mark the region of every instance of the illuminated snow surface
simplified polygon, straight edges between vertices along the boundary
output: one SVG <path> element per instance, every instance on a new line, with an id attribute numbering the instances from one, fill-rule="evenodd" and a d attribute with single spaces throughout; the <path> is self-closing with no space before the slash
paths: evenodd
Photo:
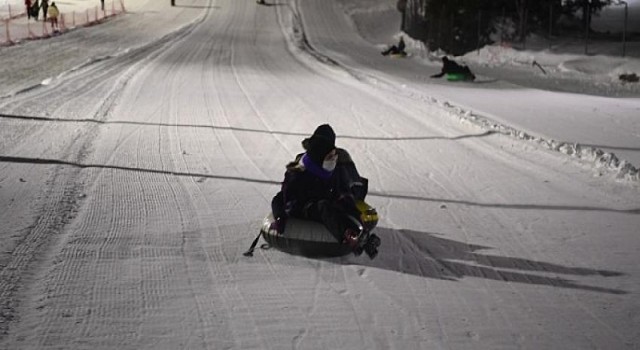
<path id="1" fill-rule="evenodd" d="M 591 46 L 592 54 L 584 55 L 579 42 L 548 49 L 543 41 L 532 37 L 526 51 L 494 45 L 455 59 L 470 65 L 478 77 L 473 83 L 428 78 L 440 69 L 439 56 L 408 40 L 409 58 L 382 57 L 379 52 L 400 36 L 395 0 L 279 0 L 262 7 L 249 0 L 178 0 L 175 8 L 168 1 L 127 0 L 127 13 L 91 27 L 77 28 L 51 39 L 27 41 L 0 50 L 0 349 L 636 349 L 640 347 L 640 179 L 640 83 L 621 83 L 619 74 L 640 73 L 640 44 L 629 42 L 627 58 L 619 57 L 620 43 Z M 302 150 L 300 141 L 322 123 L 330 123 L 338 134 L 337 145 L 349 150 L 370 186 L 368 201 L 377 208 L 381 218 L 376 232 L 383 240 L 379 257 L 308 258 L 260 248 L 251 259 L 242 255 L 254 238 L 283 177 L 284 165 Z M 59 4 L 89 6 L 88 1 L 68 0 Z"/>

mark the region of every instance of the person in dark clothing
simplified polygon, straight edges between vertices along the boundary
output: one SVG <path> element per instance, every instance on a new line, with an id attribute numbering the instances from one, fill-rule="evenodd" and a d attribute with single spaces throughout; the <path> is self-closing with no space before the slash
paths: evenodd
<path id="1" fill-rule="evenodd" d="M 361 176 L 360 175 L 350 154 L 343 148 L 336 147 L 335 149 L 338 156 L 336 167 L 334 171 L 339 192 L 345 194 L 352 196 L 356 200 L 364 201 L 365 198 L 368 191 L 368 179 Z M 318 127 L 314 133 L 315 134 L 320 134 L 325 133 L 330 139 L 335 140 L 335 134 L 332 128 L 327 124 L 323 124 Z M 308 150 L 311 138 L 303 139 L 302 144 L 303 149 Z M 298 157 L 303 155 L 305 153 L 300 153 Z"/>
<path id="2" fill-rule="evenodd" d="M 294 161 L 288 164 L 281 190 L 272 200 L 272 212 L 275 219 L 273 228 L 280 234 L 284 233 L 287 217 L 294 217 L 322 223 L 337 241 L 356 249 L 363 225 L 360 221 L 360 214 L 356 205 L 356 199 L 363 199 L 366 194 L 366 179 L 360 177 L 351 158 L 345 150 L 336 148 L 335 143 L 335 134 L 330 125 L 324 124 L 319 126 L 311 137 L 303 141 L 303 146 L 307 151 L 298 155 Z"/>
<path id="3" fill-rule="evenodd" d="M 49 5 L 48 0 L 42 0 L 41 3 L 41 7 L 44 21 L 48 20 L 47 19 L 48 9 Z"/>
<path id="4" fill-rule="evenodd" d="M 32 14 L 32 4 L 31 0 L 25 0 L 25 4 L 27 16 L 28 19 L 30 19 Z"/>
<path id="5" fill-rule="evenodd" d="M 385 56 L 390 55 L 406 55 L 405 48 L 405 43 L 402 36 L 401 35 L 398 45 L 393 45 L 387 49 L 382 52 L 380 53 Z"/>
<path id="6" fill-rule="evenodd" d="M 439 78 L 445 75 L 454 74 L 461 75 L 466 80 L 475 80 L 475 76 L 466 65 L 461 65 L 445 56 L 442 58 L 443 66 L 441 72 L 437 74 L 431 76 L 431 78 Z"/>
<path id="7" fill-rule="evenodd" d="M 38 0 L 35 0 L 32 5 L 30 9 L 31 13 L 31 17 L 33 17 L 37 22 L 38 20 L 40 7 L 38 3 Z M 44 18 L 46 21 L 46 16 Z"/>

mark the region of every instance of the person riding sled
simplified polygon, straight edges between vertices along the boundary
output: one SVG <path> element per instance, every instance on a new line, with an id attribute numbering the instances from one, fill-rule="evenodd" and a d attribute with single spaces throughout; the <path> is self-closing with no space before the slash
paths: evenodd
<path id="1" fill-rule="evenodd" d="M 367 190 L 367 179 L 360 177 L 348 152 L 335 146 L 335 133 L 329 124 L 323 124 L 316 129 L 311 137 L 303 141 L 303 146 L 307 151 L 298 155 L 294 161 L 288 164 L 281 190 L 274 197 L 272 201 L 273 227 L 279 234 L 284 234 L 287 218 L 292 217 L 322 223 L 337 241 L 350 247 L 355 253 L 361 243 L 362 231 L 366 229 L 361 220 L 361 215 L 356 203 L 357 200 L 364 200 Z"/>
<path id="2" fill-rule="evenodd" d="M 475 81 L 475 76 L 466 65 L 461 65 L 445 56 L 442 58 L 443 66 L 440 73 L 432 75 L 431 78 L 439 78 L 447 74 L 447 80 L 468 80 Z"/>
<path id="3" fill-rule="evenodd" d="M 393 45 L 380 53 L 385 56 L 390 55 L 399 55 L 406 56 L 407 54 L 405 51 L 405 43 L 403 38 L 401 35 L 398 45 Z"/>

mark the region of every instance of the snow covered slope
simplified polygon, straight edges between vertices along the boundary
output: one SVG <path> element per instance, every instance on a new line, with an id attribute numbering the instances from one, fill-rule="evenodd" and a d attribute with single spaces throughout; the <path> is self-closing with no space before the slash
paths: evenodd
<path id="1" fill-rule="evenodd" d="M 637 181 L 639 177 L 637 169 L 640 165 L 640 122 L 637 117 L 640 112 L 640 85 L 622 86 L 619 81 L 612 84 L 613 69 L 602 76 L 585 76 L 568 75 L 559 79 L 535 74 L 538 68 L 528 68 L 536 57 L 543 64 L 551 64 L 553 55 L 544 52 L 527 56 L 527 70 L 511 65 L 494 69 L 482 68 L 490 59 L 485 55 L 477 57 L 474 52 L 461 59 L 465 63 L 473 62 L 472 69 L 506 79 L 501 80 L 481 74 L 475 83 L 454 83 L 428 78 L 439 70 L 441 65 L 419 56 L 424 53 L 416 46 L 408 50 L 413 56 L 405 60 L 392 59 L 379 55 L 380 45 L 373 47 L 371 37 L 364 41 L 358 37 L 358 32 L 367 31 L 373 21 L 345 19 L 341 25 L 326 23 L 334 18 L 343 18 L 354 11 L 346 5 L 327 6 L 320 1 L 305 2 L 309 15 L 303 20 L 305 30 L 317 34 L 309 38 L 313 50 L 333 58 L 335 63 L 359 79 L 372 82 L 414 99 L 432 101 L 451 107 L 465 120 L 471 114 L 473 120 L 481 119 L 481 124 L 509 130 L 511 134 L 526 134 L 526 139 L 531 139 L 553 150 L 569 147 L 566 153 L 586 160 L 599 169 L 603 165 L 621 178 Z M 640 61 L 636 59 L 621 60 L 609 57 L 601 60 L 584 57 L 582 66 L 592 70 L 603 67 L 602 60 L 623 62 L 631 69 L 640 69 Z M 620 98 L 601 96 L 587 96 L 554 91 L 565 90 L 601 95 L 610 89 L 613 93 L 630 94 L 637 97 Z M 515 61 L 512 51 L 498 53 L 499 58 Z M 389 22 L 388 12 L 374 7 L 369 16 L 382 13 Z M 574 55 L 573 66 L 579 65 Z M 559 89 L 564 83 L 569 87 Z M 380 3 L 372 0 L 368 3 Z"/>
<path id="2" fill-rule="evenodd" d="M 593 112 L 592 96 L 525 90 L 503 82 L 456 85 L 424 78 L 438 69 L 413 60 L 393 61 L 379 55 L 377 46 L 359 36 L 342 6 L 325 0 L 283 1 L 260 7 L 250 0 L 178 0 L 178 7 L 141 0 L 139 8 L 114 21 L 49 40 L 0 49 L 0 218 L 0 349 L 92 349 L 284 349 L 534 349 L 637 348 L 640 344 L 640 260 L 638 183 L 606 171 L 594 177 L 594 165 L 476 122 L 486 115 L 514 128 L 547 126 L 563 137 L 603 115 Z M 337 145 L 348 149 L 370 184 L 369 200 L 382 217 L 377 232 L 384 240 L 378 258 L 351 257 L 318 260 L 284 254 L 276 250 L 258 250 L 253 258 L 241 256 L 255 235 L 283 176 L 284 166 L 301 148 L 300 141 L 325 121 L 338 132 Z M 630 115 L 635 99 L 599 98 L 597 102 L 631 125 L 594 123 L 601 133 L 580 134 L 578 142 L 627 148 L 630 155 L 638 153 L 631 134 L 638 131 Z M 587 114 L 578 122 L 532 121 L 538 114 L 577 117 L 577 111 Z M 47 71 L 32 68 L 45 63 Z M 524 116 L 512 119 L 515 109 Z M 493 108 L 490 100 L 503 101 Z"/>

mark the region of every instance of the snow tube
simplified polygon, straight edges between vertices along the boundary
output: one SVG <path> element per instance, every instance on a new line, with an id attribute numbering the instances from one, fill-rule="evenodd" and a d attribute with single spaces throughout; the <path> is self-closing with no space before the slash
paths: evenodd
<path id="1" fill-rule="evenodd" d="M 450 81 L 463 81 L 467 80 L 467 78 L 466 74 L 462 73 L 448 73 L 447 76 L 447 80 Z"/>
<path id="2" fill-rule="evenodd" d="M 317 222 L 293 218 L 288 219 L 284 234 L 279 234 L 274 230 L 270 230 L 270 226 L 275 221 L 271 213 L 264 218 L 261 229 L 261 234 L 270 246 L 282 251 L 292 254 L 313 257 L 332 257 L 348 255 L 352 252 L 351 248 L 338 242 L 334 236 L 322 224 Z M 361 220 L 369 232 L 377 225 L 378 219 L 378 215 L 375 209 L 363 201 L 358 201 L 357 206 L 361 213 Z"/>
<path id="3" fill-rule="evenodd" d="M 404 58 L 408 56 L 409 55 L 405 52 L 400 52 L 398 53 L 394 53 L 390 54 L 390 57 L 395 58 Z"/>

